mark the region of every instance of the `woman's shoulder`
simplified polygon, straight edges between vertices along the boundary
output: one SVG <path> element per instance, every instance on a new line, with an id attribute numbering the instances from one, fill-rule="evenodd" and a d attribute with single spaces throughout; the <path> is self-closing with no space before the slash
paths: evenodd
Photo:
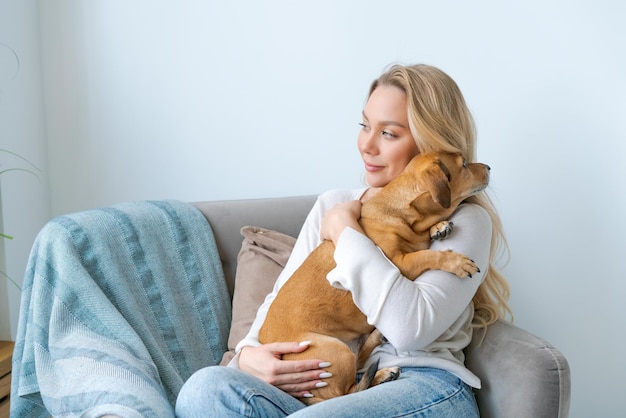
<path id="1" fill-rule="evenodd" d="M 318 202 L 323 208 L 328 208 L 340 203 L 352 200 L 358 200 L 366 189 L 364 187 L 359 189 L 334 189 L 327 191 L 323 193 L 318 196 Z"/>

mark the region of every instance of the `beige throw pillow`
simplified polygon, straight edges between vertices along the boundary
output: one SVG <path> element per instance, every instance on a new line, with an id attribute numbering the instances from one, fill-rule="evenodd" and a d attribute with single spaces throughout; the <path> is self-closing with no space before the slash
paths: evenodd
<path id="1" fill-rule="evenodd" d="M 228 343 L 228 351 L 224 354 L 220 365 L 227 365 L 234 356 L 236 346 L 247 334 L 259 308 L 266 296 L 273 288 L 275 282 L 285 265 L 297 239 L 279 232 L 252 226 L 244 226 L 241 230 L 241 234 L 244 238 L 238 257 L 232 306 L 232 320 Z"/>

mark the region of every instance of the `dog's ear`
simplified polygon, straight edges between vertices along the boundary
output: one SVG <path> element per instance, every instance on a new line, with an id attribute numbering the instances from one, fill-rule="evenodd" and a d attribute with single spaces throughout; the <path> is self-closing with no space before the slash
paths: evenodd
<path id="1" fill-rule="evenodd" d="M 451 204 L 450 173 L 448 169 L 441 160 L 437 159 L 432 163 L 430 165 L 424 173 L 424 180 L 431 195 L 434 201 L 445 208 L 449 208 Z"/>

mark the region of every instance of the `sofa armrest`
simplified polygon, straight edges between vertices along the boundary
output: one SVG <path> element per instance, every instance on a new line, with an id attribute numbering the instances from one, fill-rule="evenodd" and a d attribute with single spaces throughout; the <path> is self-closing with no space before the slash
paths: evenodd
<path id="1" fill-rule="evenodd" d="M 568 417 L 571 386 L 569 365 L 563 354 L 546 341 L 507 322 L 500 320 L 489 327 L 484 337 L 482 331 L 475 332 L 472 342 L 466 351 L 466 366 L 482 379 L 482 389 L 476 391 L 476 396 L 482 418 L 499 417 Z"/>

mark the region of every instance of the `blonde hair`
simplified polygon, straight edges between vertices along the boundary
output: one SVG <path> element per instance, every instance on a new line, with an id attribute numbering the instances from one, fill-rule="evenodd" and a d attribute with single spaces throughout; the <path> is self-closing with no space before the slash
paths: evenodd
<path id="1" fill-rule="evenodd" d="M 369 95 L 380 85 L 396 86 L 407 94 L 407 110 L 410 130 L 420 152 L 444 151 L 462 153 L 468 162 L 476 162 L 476 132 L 474 120 L 459 88 L 454 80 L 440 69 L 422 64 L 409 66 L 393 65 L 371 84 Z M 474 305 L 474 314 L 473 325 L 477 328 L 484 328 L 501 318 L 514 317 L 508 303 L 510 291 L 508 283 L 504 277 L 495 267 L 495 262 L 501 252 L 507 252 L 508 248 L 501 221 L 493 204 L 485 191 L 471 197 L 465 201 L 477 204 L 484 208 L 490 216 L 492 224 L 492 233 L 489 266 L 484 279 L 473 299 Z"/>

